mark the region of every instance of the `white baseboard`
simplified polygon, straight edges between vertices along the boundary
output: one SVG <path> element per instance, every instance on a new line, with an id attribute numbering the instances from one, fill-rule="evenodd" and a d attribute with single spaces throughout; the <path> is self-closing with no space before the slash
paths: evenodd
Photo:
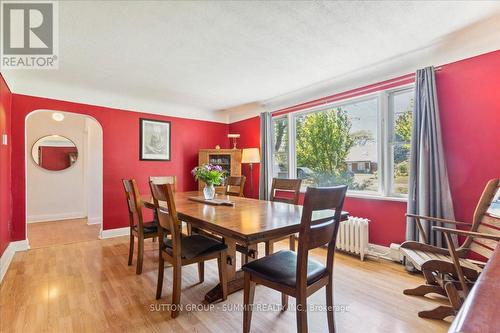
<path id="1" fill-rule="evenodd" d="M 0 258 L 0 284 L 3 279 L 16 252 L 20 251 L 24 251 L 30 249 L 29 244 L 27 240 L 24 240 L 20 241 L 10 242 L 9 244 Z"/>
<path id="2" fill-rule="evenodd" d="M 91 218 L 87 217 L 87 224 L 89 225 L 98 224 L 102 224 L 102 217 L 93 217 Z"/>
<path id="3" fill-rule="evenodd" d="M 130 227 L 122 227 L 124 228 L 119 228 L 104 230 L 102 230 L 100 235 L 100 239 L 104 239 L 116 237 L 125 236 L 130 235 Z"/>
<path id="4" fill-rule="evenodd" d="M 78 212 L 69 212 L 71 213 L 52 214 L 32 215 L 27 217 L 27 223 L 47 222 L 50 221 L 59 221 L 71 219 L 75 219 L 84 218 L 86 217 L 86 213 Z"/>

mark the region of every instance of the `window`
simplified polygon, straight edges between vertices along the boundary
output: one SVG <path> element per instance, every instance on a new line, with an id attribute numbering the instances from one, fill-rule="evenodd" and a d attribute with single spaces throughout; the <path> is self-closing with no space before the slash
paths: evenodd
<path id="1" fill-rule="evenodd" d="M 370 172 L 365 171 L 365 161 L 376 164 L 378 160 L 377 143 L 377 133 L 378 101 L 376 97 L 357 102 L 345 104 L 317 111 L 299 114 L 295 117 L 296 125 L 295 141 L 297 168 L 297 177 L 303 179 L 302 186 L 304 190 L 308 185 L 328 186 L 342 184 L 348 184 L 352 190 L 363 190 L 377 192 L 379 188 L 379 182 L 376 168 Z M 350 170 L 348 164 L 352 165 Z"/>
<path id="2" fill-rule="evenodd" d="M 409 162 L 410 146 L 410 142 L 412 130 L 412 114 L 414 97 L 413 90 L 405 90 L 396 92 L 390 94 L 390 106 L 392 119 L 390 132 L 392 137 L 390 150 L 392 171 L 391 194 L 408 194 L 408 188 Z"/>
<path id="3" fill-rule="evenodd" d="M 386 91 L 322 107 L 289 114 L 273 118 L 273 153 L 274 177 L 285 178 L 302 178 L 302 190 L 311 185 L 328 186 L 348 184 L 350 193 L 385 196 L 403 196 L 407 194 L 408 168 L 413 102 L 413 87 Z"/>
<path id="4" fill-rule="evenodd" d="M 289 156 L 288 133 L 288 118 L 286 117 L 279 118 L 273 119 L 273 129 L 272 127 L 273 135 L 273 178 L 288 178 L 289 176 L 288 169 L 289 171 Z"/>

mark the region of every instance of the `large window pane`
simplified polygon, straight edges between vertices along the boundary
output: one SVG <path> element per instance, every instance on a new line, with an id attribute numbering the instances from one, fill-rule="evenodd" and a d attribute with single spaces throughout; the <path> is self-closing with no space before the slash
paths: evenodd
<path id="1" fill-rule="evenodd" d="M 347 102 L 314 111 L 293 114 L 273 119 L 274 177 L 296 177 L 302 179 L 302 190 L 311 185 L 324 186 L 347 184 L 351 192 L 358 192 L 371 195 L 404 196 L 408 193 L 409 163 L 414 87 L 409 87 L 398 90 L 389 90 L 374 97 L 367 97 L 354 102 Z M 289 146 L 288 137 L 290 137 L 293 145 Z M 287 121 L 294 121 L 290 125 Z M 288 160 L 291 155 L 293 160 Z M 379 110 L 379 104 L 383 109 Z"/>
<path id="2" fill-rule="evenodd" d="M 412 89 L 394 93 L 389 96 L 393 114 L 392 151 L 393 175 L 391 192 L 394 194 L 408 194 L 408 188 L 409 162 L 411 133 L 412 129 L 412 114 L 414 99 L 414 93 Z"/>
<path id="3" fill-rule="evenodd" d="M 329 109 L 300 115 L 296 117 L 296 137 L 297 177 L 303 179 L 303 189 L 309 185 L 328 186 L 342 184 L 347 184 L 351 190 L 378 192 L 379 188 L 378 171 L 377 126 L 378 103 L 377 98 L 343 105 Z"/>
<path id="4" fill-rule="evenodd" d="M 273 119 L 273 177 L 278 178 L 289 178 L 289 158 L 288 151 L 289 153 L 288 134 L 288 118 L 286 117 L 279 118 Z"/>

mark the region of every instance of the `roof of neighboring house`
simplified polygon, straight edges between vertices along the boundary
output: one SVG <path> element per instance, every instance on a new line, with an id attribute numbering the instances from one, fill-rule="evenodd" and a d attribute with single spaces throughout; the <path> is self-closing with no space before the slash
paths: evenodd
<path id="1" fill-rule="evenodd" d="M 346 159 L 346 162 L 369 161 L 374 162 L 378 162 L 377 146 L 374 142 L 370 142 L 362 145 L 353 146 L 350 151 Z"/>

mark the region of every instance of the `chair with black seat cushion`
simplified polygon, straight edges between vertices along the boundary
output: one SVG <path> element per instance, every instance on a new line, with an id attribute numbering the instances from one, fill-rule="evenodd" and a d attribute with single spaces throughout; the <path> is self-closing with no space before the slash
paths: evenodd
<path id="1" fill-rule="evenodd" d="M 172 184 L 174 192 L 177 190 L 177 185 L 176 176 L 171 175 L 173 176 L 150 176 L 148 180 L 154 184 Z M 187 222 L 183 222 L 186 226 L 187 233 L 191 235 L 191 224 Z M 156 211 L 154 211 L 155 219 L 156 223 L 158 219 L 156 215 Z"/>
<path id="2" fill-rule="evenodd" d="M 290 204 L 297 205 L 299 201 L 299 197 L 302 179 L 287 179 L 273 178 L 271 190 L 270 195 L 270 201 L 287 203 Z M 285 239 L 289 239 L 289 249 L 295 252 L 295 234 L 276 239 L 268 240 L 265 243 L 265 254 L 266 256 L 274 252 L 274 243 Z"/>
<path id="3" fill-rule="evenodd" d="M 282 292 L 282 299 L 283 311 L 288 307 L 288 296 L 296 297 L 297 332 L 307 333 L 307 297 L 326 285 L 326 298 L 329 333 L 335 332 L 333 308 L 333 283 L 332 279 L 335 244 L 341 218 L 341 214 L 347 186 L 338 186 L 326 188 L 316 188 L 308 187 L 306 192 L 300 227 L 298 246 L 298 252 L 283 250 L 246 264 L 242 268 L 244 272 L 244 309 L 243 332 L 248 333 L 250 329 L 253 302 L 256 283 Z M 319 247 L 328 243 L 326 266 L 314 260 L 309 258 L 309 250 Z"/>
<path id="4" fill-rule="evenodd" d="M 216 240 L 199 234 L 195 234 L 186 236 L 181 233 L 180 222 L 178 219 L 173 193 L 173 185 L 169 184 L 154 184 L 150 182 L 151 191 L 159 220 L 158 235 L 164 241 L 159 243 L 159 256 L 158 277 L 156 299 L 160 299 L 162 292 L 164 269 L 164 262 L 167 261 L 173 266 L 173 283 L 172 304 L 175 305 L 170 315 L 174 318 L 178 316 L 181 290 L 181 270 L 183 266 L 197 263 L 200 283 L 204 282 L 204 262 L 213 259 L 217 259 L 218 263 L 220 285 L 222 288 L 223 301 L 227 299 L 227 286 L 226 269 L 227 245 L 222 242 Z M 159 201 L 166 202 L 168 209 L 160 208 Z M 165 236 L 167 232 L 171 235 L 170 240 Z"/>
<path id="5" fill-rule="evenodd" d="M 152 237 L 154 241 L 158 234 L 157 222 L 153 221 L 144 223 L 142 211 L 141 196 L 135 179 L 123 179 L 122 181 L 125 191 L 129 215 L 130 233 L 130 244 L 129 249 L 128 266 L 132 265 L 134 246 L 134 240 L 136 236 L 138 239 L 138 246 L 136 274 L 141 274 L 142 272 L 144 251 L 144 240 Z"/>

